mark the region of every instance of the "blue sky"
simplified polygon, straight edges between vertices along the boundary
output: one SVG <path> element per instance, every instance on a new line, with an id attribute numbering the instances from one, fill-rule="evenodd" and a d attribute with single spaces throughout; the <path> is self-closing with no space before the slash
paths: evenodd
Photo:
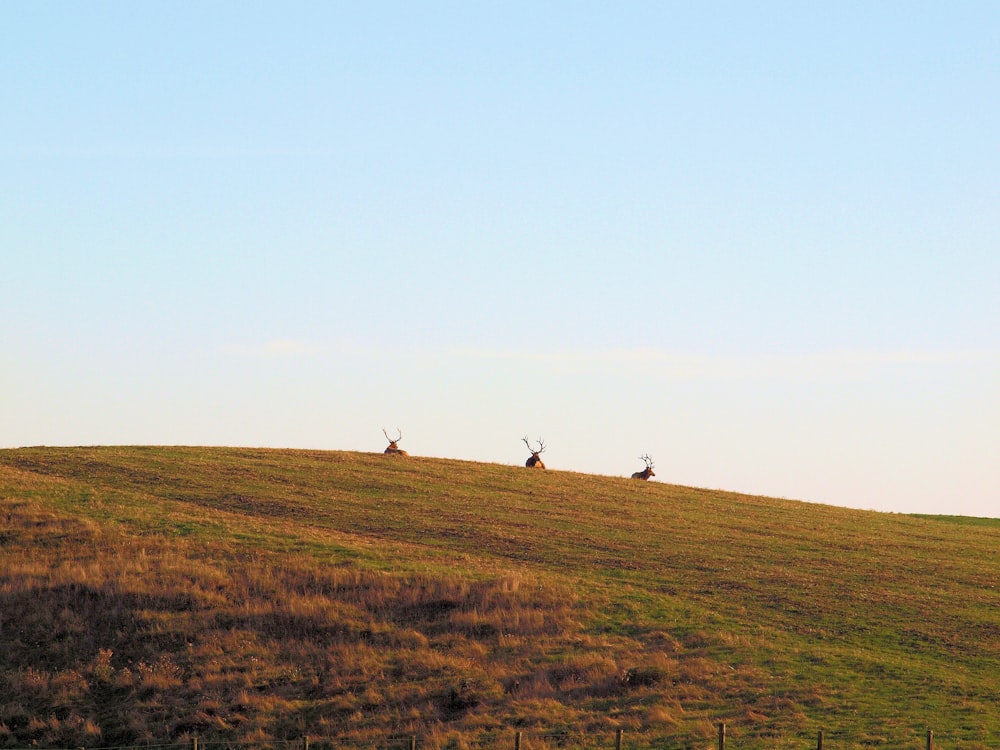
<path id="1" fill-rule="evenodd" d="M 650 452 L 662 481 L 890 511 L 1000 516 L 1000 6 L 994 3 L 309 3 L 11 2 L 0 5 L 0 357 L 0 446 L 156 443 L 382 450 L 382 427 L 403 429 L 403 447 L 417 454 L 521 464 L 527 456 L 520 436 L 545 437 L 549 467 L 628 476 Z"/>

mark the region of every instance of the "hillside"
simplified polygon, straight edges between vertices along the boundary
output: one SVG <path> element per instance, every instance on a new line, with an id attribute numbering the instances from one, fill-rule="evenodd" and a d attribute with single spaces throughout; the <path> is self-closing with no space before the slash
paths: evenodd
<path id="1" fill-rule="evenodd" d="M 94 747 L 190 740 L 244 742 L 331 738 L 381 745 L 390 737 L 416 735 L 426 747 L 475 747 L 523 731 L 528 747 L 608 745 L 616 729 L 624 729 L 626 746 L 708 747 L 724 721 L 733 747 L 811 747 L 822 728 L 828 747 L 921 745 L 929 727 L 940 746 L 995 747 L 1000 738 L 1000 521 L 881 514 L 625 479 L 448 460 L 358 453 L 164 447 L 19 449 L 0 452 L 0 746 Z"/>

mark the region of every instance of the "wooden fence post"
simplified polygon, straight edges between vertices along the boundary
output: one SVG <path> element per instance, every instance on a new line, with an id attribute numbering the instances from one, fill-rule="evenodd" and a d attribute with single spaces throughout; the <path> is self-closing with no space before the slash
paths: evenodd
<path id="1" fill-rule="evenodd" d="M 926 739 L 926 750 L 933 750 L 933 731 L 930 729 L 928 729 Z"/>
<path id="2" fill-rule="evenodd" d="M 198 741 L 198 737 L 194 736 L 191 741 L 191 750 L 198 750 L 199 743 Z"/>
<path id="3" fill-rule="evenodd" d="M 725 723 L 720 723 L 718 726 L 718 750 L 725 750 L 726 732 L 726 727 Z"/>
<path id="4" fill-rule="evenodd" d="M 616 730 L 615 750 L 622 750 L 623 729 L 620 728 Z"/>
<path id="5" fill-rule="evenodd" d="M 304 736 L 303 739 L 303 750 L 309 750 L 309 740 L 308 736 Z"/>
<path id="6" fill-rule="evenodd" d="M 521 750 L 522 732 L 518 730 L 515 734 L 515 742 L 514 746 L 515 750 Z"/>
<path id="7" fill-rule="evenodd" d="M 417 737 L 413 734 L 410 738 L 409 746 L 409 750 L 416 750 L 417 741 Z"/>
<path id="8" fill-rule="evenodd" d="M 823 745 L 824 735 L 823 730 L 819 730 L 817 738 L 817 750 L 823 750 Z"/>

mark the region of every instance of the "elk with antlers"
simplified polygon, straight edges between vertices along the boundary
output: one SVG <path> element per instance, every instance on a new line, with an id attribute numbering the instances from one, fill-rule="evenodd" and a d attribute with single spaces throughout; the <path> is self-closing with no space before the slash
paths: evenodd
<path id="1" fill-rule="evenodd" d="M 647 454 L 643 454 L 640 458 L 646 464 L 646 468 L 644 470 L 635 472 L 630 477 L 634 479 L 648 480 L 650 477 L 655 476 L 653 469 L 654 464 L 652 458 Z"/>
<path id="2" fill-rule="evenodd" d="M 532 454 L 530 458 L 525 462 L 526 467 L 531 468 L 545 469 L 546 468 L 541 459 L 539 454 L 543 452 L 545 448 L 543 440 L 539 437 L 537 449 L 533 448 L 529 443 L 526 435 L 523 439 L 528 449 Z"/>
<path id="3" fill-rule="evenodd" d="M 389 440 L 389 446 L 385 449 L 384 453 L 387 454 L 403 456 L 407 456 L 408 454 L 405 450 L 398 448 L 398 442 L 402 439 L 401 430 L 397 427 L 398 436 L 394 439 L 390 437 L 383 427 L 383 432 L 387 440 Z"/>

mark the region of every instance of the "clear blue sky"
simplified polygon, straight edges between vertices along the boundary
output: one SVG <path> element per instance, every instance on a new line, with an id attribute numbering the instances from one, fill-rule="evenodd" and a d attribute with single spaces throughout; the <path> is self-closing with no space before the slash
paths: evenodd
<path id="1" fill-rule="evenodd" d="M 403 429 L 403 447 L 416 454 L 520 464 L 528 457 L 520 438 L 544 436 L 551 468 L 628 476 L 650 452 L 662 481 L 890 511 L 1000 516 L 1000 6 L 993 2 L 838 2 L 522 3 L 4 2 L 0 11 L 0 446 L 106 444 L 243 445 L 381 451 L 382 427 Z"/>

